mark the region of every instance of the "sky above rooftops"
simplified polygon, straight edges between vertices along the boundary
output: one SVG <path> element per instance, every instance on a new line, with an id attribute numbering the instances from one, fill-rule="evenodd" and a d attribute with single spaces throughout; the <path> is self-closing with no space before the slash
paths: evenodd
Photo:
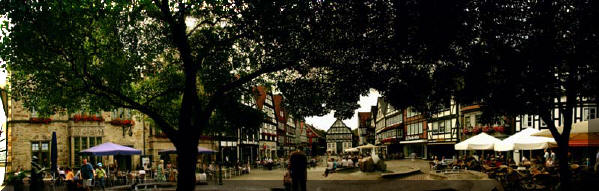
<path id="1" fill-rule="evenodd" d="M 353 130 L 353 129 L 357 128 L 358 124 L 358 115 L 357 117 L 358 112 L 369 112 L 372 106 L 376 106 L 377 99 L 381 95 L 375 90 L 371 90 L 367 96 L 361 96 L 359 102 L 360 108 L 354 112 L 354 116 L 350 119 L 343 120 L 343 122 Z M 328 114 L 323 116 L 319 116 L 307 117 L 306 120 L 307 123 L 312 125 L 317 128 L 326 131 L 336 120 L 334 116 L 334 110 Z"/>

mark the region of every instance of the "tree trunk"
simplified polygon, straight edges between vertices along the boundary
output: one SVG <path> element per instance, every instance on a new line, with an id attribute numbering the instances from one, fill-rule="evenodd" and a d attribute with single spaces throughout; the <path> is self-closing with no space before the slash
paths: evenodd
<path id="1" fill-rule="evenodd" d="M 197 148 L 198 144 L 198 140 L 195 141 L 191 140 L 189 141 L 180 141 L 181 143 L 175 145 L 177 149 L 177 168 L 178 172 L 177 179 L 177 191 L 190 191 L 195 189 L 196 178 L 195 175 L 197 159 L 198 152 Z M 182 140 L 189 140 L 189 138 L 185 139 L 181 136 Z"/>
<path id="2" fill-rule="evenodd" d="M 564 138 L 560 138 L 562 139 L 559 145 L 558 156 L 559 164 L 560 186 L 560 190 L 570 190 L 570 181 L 571 173 L 569 167 L 570 169 L 568 162 L 568 153 L 569 147 L 568 143 L 569 141 L 569 137 L 567 136 Z"/>

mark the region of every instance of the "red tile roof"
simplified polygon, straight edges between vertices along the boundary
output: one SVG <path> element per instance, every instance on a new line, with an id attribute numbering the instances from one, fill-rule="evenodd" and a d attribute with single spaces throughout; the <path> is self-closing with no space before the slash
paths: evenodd
<path id="1" fill-rule="evenodd" d="M 282 95 L 274 95 L 273 98 L 275 110 L 275 116 L 276 116 L 278 121 L 285 123 L 287 122 L 286 119 L 286 114 L 282 106 L 282 103 L 283 99 Z M 283 114 L 281 116 L 281 112 L 282 110 Z"/>
<path id="2" fill-rule="evenodd" d="M 254 87 L 254 97 L 256 101 L 257 108 L 261 110 L 263 107 L 263 105 L 265 102 L 267 94 L 266 93 L 266 88 L 263 86 L 256 86 L 258 87 Z"/>
<path id="3" fill-rule="evenodd" d="M 371 112 L 358 112 L 359 122 L 359 123 L 361 126 L 365 126 L 366 125 L 366 121 L 371 117 Z"/>

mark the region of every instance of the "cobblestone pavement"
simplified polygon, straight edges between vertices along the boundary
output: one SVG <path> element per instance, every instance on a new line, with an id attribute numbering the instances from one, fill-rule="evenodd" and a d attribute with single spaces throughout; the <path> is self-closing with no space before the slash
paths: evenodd
<path id="1" fill-rule="evenodd" d="M 400 180 L 475 180 L 486 179 L 483 175 L 468 173 L 461 173 L 456 175 L 446 176 L 429 175 L 429 162 L 425 160 L 416 160 L 405 159 L 401 160 L 395 160 L 385 161 L 388 171 L 399 172 L 409 171 L 415 168 L 420 170 L 423 173 L 419 173 L 407 176 L 399 177 Z M 308 180 L 380 180 L 384 179 L 380 176 L 382 172 L 361 172 L 359 169 L 336 173 L 329 174 L 328 178 L 323 176 L 325 168 L 324 166 L 320 166 L 308 169 Z M 285 169 L 279 168 L 271 170 L 259 169 L 253 169 L 249 175 L 237 176 L 230 179 L 232 180 L 283 180 L 284 170 Z"/>
<path id="2" fill-rule="evenodd" d="M 428 161 L 422 160 L 396 160 L 386 161 L 387 166 L 389 171 L 397 172 L 408 171 L 418 169 L 422 172 L 413 174 L 391 178 L 381 178 L 381 172 L 364 173 L 357 170 L 334 173 L 325 178 L 323 174 L 325 167 L 321 166 L 308 169 L 308 175 L 307 190 L 321 191 L 338 190 L 346 191 L 385 190 L 403 190 L 407 191 L 416 190 L 462 190 L 466 191 L 475 190 L 503 190 L 496 180 L 488 179 L 485 174 L 469 171 L 450 175 L 438 174 L 430 171 Z M 250 174 L 243 175 L 224 180 L 224 185 L 217 185 L 214 180 L 209 181 L 207 185 L 198 185 L 195 190 L 203 190 L 262 191 L 279 190 L 284 188 L 283 183 L 283 179 L 284 169 L 278 169 L 268 170 L 262 169 L 252 169 Z"/>
<path id="3" fill-rule="evenodd" d="M 322 175 L 324 171 L 325 167 L 321 166 L 308 169 L 308 177 L 307 190 L 323 191 L 334 190 L 352 191 L 379 190 L 495 190 L 503 190 L 495 180 L 488 179 L 485 174 L 468 171 L 459 174 L 455 174 L 447 176 L 430 172 L 428 161 L 422 160 L 407 160 L 396 160 L 386 161 L 389 171 L 398 172 L 411 170 L 415 168 L 420 169 L 421 173 L 412 174 L 395 178 L 381 178 L 381 172 L 364 173 L 357 170 L 330 174 L 327 178 Z M 250 190 L 275 190 L 283 188 L 283 180 L 284 169 L 278 169 L 269 170 L 259 169 L 253 169 L 249 175 L 237 176 L 224 181 L 224 185 L 216 185 L 212 181 L 208 185 L 198 186 L 195 190 L 237 190 L 241 191 Z"/>

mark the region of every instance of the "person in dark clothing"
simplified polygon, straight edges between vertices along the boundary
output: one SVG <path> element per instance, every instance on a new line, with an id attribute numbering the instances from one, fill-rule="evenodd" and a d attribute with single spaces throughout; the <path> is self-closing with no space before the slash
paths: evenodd
<path id="1" fill-rule="evenodd" d="M 292 190 L 295 191 L 306 191 L 307 171 L 307 159 L 306 154 L 302 151 L 303 147 L 299 146 L 297 150 L 293 152 L 290 156 L 289 163 L 290 161 L 290 168 L 292 183 Z"/>

